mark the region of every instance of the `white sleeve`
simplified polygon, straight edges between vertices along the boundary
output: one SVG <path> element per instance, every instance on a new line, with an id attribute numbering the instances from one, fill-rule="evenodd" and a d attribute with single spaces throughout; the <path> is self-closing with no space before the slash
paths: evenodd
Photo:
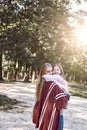
<path id="1" fill-rule="evenodd" d="M 44 81 L 55 81 L 61 89 L 64 89 L 69 90 L 67 88 L 68 84 L 67 86 L 67 81 L 60 76 L 61 75 L 56 74 L 54 75 L 45 75 L 41 76 L 46 80 Z"/>

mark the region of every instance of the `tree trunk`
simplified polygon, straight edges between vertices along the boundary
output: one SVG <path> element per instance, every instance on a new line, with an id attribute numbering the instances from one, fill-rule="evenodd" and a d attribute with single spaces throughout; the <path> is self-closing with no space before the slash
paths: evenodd
<path id="1" fill-rule="evenodd" d="M 2 53 L 0 51 L 0 80 L 4 80 L 2 78 Z"/>
<path id="2" fill-rule="evenodd" d="M 24 78 L 24 82 L 29 82 L 29 67 L 26 63 L 26 72 Z"/>
<path id="3" fill-rule="evenodd" d="M 18 77 L 17 78 L 18 68 L 18 61 L 16 61 L 15 69 L 14 76 L 14 80 L 16 81 Z"/>

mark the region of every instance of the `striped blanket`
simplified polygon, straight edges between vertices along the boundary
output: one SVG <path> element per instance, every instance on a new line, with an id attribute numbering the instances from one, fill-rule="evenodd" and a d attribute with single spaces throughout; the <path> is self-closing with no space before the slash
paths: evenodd
<path id="1" fill-rule="evenodd" d="M 60 110 L 66 106 L 67 102 L 66 96 L 65 96 L 64 92 L 60 88 L 56 82 L 52 81 L 47 81 L 49 82 L 45 82 L 43 87 L 40 100 L 38 110 L 38 112 L 36 124 L 36 128 L 38 128 L 40 130 L 56 130 L 58 129 L 58 125 L 60 113 Z"/>

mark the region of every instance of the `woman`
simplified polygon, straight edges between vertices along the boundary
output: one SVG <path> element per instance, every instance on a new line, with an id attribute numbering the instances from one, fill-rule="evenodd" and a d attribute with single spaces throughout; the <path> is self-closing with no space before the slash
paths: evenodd
<path id="1" fill-rule="evenodd" d="M 42 79 L 43 74 L 44 75 L 52 74 L 52 65 L 49 63 L 44 63 L 41 67 L 39 75 L 37 80 L 36 89 L 36 102 L 34 106 L 32 120 L 35 125 L 37 121 L 37 118 L 39 110 L 37 109 L 39 109 L 39 105 L 40 99 L 41 94 L 44 82 L 44 79 Z M 37 125 L 36 126 L 37 128 Z"/>
<path id="2" fill-rule="evenodd" d="M 39 86 L 37 90 L 40 90 L 36 92 L 40 92 L 36 95 L 38 95 L 37 98 L 37 99 L 39 102 L 38 113 L 37 118 L 35 124 L 36 124 L 36 128 L 38 128 L 40 130 L 56 130 L 58 129 L 60 113 L 60 110 L 65 107 L 67 103 L 67 99 L 64 93 L 60 87 L 55 83 L 57 82 L 51 81 L 46 81 L 42 78 L 41 80 L 40 78 L 38 85 L 36 86 Z M 44 74 L 42 73 L 44 69 L 41 69 L 41 76 Z M 48 74 L 50 73 L 45 73 Z"/>

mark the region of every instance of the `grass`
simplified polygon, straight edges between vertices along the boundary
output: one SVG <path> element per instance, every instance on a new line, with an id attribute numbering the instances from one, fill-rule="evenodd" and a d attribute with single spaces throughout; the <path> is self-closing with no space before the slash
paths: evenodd
<path id="1" fill-rule="evenodd" d="M 69 84 L 69 93 L 70 91 L 71 95 L 75 96 L 84 97 L 82 98 L 87 98 L 87 84 L 82 84 L 74 82 L 73 82 Z"/>
<path id="2" fill-rule="evenodd" d="M 0 110 L 5 110 L 5 111 L 9 109 L 13 109 L 14 107 L 14 105 L 19 104 L 17 103 L 21 103 L 15 99 L 10 98 L 5 95 L 0 95 Z"/>

